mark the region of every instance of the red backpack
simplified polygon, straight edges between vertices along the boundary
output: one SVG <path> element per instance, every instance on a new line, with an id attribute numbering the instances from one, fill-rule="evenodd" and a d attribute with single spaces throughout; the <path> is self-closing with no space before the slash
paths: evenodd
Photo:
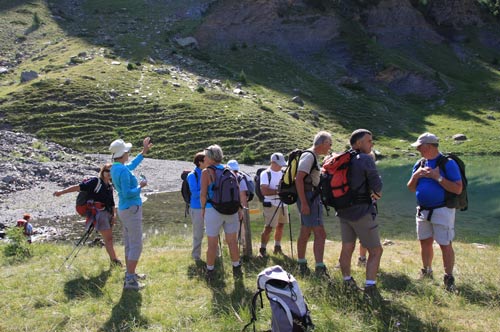
<path id="1" fill-rule="evenodd" d="M 352 206 L 357 196 L 357 191 L 351 188 L 350 179 L 350 170 L 351 160 L 359 153 L 354 150 L 348 150 L 342 153 L 329 155 L 324 161 L 321 172 L 320 185 L 320 191 L 322 200 L 325 205 L 334 207 L 337 210 Z"/>

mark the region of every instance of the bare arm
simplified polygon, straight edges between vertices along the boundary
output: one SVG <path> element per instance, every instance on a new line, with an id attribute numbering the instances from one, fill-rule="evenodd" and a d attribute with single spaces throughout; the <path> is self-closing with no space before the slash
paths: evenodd
<path id="1" fill-rule="evenodd" d="M 58 197 L 64 194 L 72 192 L 78 192 L 80 191 L 80 187 L 79 185 L 76 185 L 65 188 L 65 189 L 54 192 L 53 195 L 54 196 Z"/>
<path id="2" fill-rule="evenodd" d="M 307 173 L 303 171 L 299 171 L 296 176 L 296 185 L 297 193 L 301 203 L 301 214 L 305 215 L 309 215 L 310 214 L 310 210 L 309 203 L 306 196 L 305 191 L 304 178 L 308 175 Z"/>

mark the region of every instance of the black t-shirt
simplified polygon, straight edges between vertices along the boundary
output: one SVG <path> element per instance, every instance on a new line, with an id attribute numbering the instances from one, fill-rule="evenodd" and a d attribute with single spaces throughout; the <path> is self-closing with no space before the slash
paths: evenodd
<path id="1" fill-rule="evenodd" d="M 113 187 L 111 183 L 107 184 L 101 180 L 100 183 L 100 187 L 96 193 L 95 191 L 97 184 L 98 186 L 99 180 L 96 176 L 92 178 L 86 179 L 79 184 L 80 191 L 84 191 L 88 193 L 88 197 L 87 200 L 91 200 L 103 203 L 108 211 L 112 212 L 115 205 L 113 194 Z"/>

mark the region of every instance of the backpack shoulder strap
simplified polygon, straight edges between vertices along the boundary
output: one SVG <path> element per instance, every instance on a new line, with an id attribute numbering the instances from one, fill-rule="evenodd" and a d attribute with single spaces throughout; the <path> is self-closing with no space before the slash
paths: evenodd
<path id="1" fill-rule="evenodd" d="M 445 174 L 446 174 L 446 165 L 449 159 L 450 158 L 446 155 L 441 154 L 438 158 L 436 165 L 441 169 L 442 169 Z"/>
<path id="2" fill-rule="evenodd" d="M 317 159 L 315 153 L 312 151 L 307 149 L 303 151 L 304 152 L 302 153 L 307 152 L 313 155 L 314 161 L 313 159 L 313 164 L 310 170 L 309 175 L 312 171 L 312 170 L 316 168 L 317 170 Z"/>
<path id="3" fill-rule="evenodd" d="M 97 181 L 98 180 L 95 189 L 94 187 L 94 192 L 97 193 L 99 192 L 102 186 L 102 182 L 100 177 L 97 177 Z"/>
<path id="4" fill-rule="evenodd" d="M 256 316 L 257 302 L 257 298 L 260 297 L 260 305 L 263 309 L 262 292 L 265 290 L 259 289 L 254 295 L 252 299 L 251 306 L 251 321 L 247 324 L 246 324 L 242 330 L 242 332 L 246 330 L 249 325 L 253 324 L 253 328 L 254 332 L 255 332 L 255 322 L 257 318 Z"/>

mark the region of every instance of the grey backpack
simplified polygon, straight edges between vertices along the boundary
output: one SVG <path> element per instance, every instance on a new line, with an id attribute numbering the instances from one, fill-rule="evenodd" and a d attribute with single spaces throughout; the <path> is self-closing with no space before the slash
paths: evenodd
<path id="1" fill-rule="evenodd" d="M 258 289 L 253 298 L 252 303 L 251 312 L 252 318 L 251 322 L 244 327 L 243 332 L 251 323 L 255 332 L 256 310 L 256 302 L 258 297 L 260 297 L 261 303 L 261 308 L 263 308 L 262 297 L 262 292 L 265 292 L 270 304 L 272 315 L 271 324 L 272 328 L 271 332 L 305 332 L 314 329 L 309 310 L 302 293 L 295 278 L 280 266 L 275 266 L 269 267 L 260 272 L 257 278 L 257 283 Z"/>
<path id="2" fill-rule="evenodd" d="M 236 175 L 228 168 L 218 168 L 214 166 L 208 166 L 215 172 L 215 176 L 213 190 L 213 195 L 208 200 L 219 213 L 226 215 L 231 215 L 238 212 L 240 207 L 239 184 Z"/>

